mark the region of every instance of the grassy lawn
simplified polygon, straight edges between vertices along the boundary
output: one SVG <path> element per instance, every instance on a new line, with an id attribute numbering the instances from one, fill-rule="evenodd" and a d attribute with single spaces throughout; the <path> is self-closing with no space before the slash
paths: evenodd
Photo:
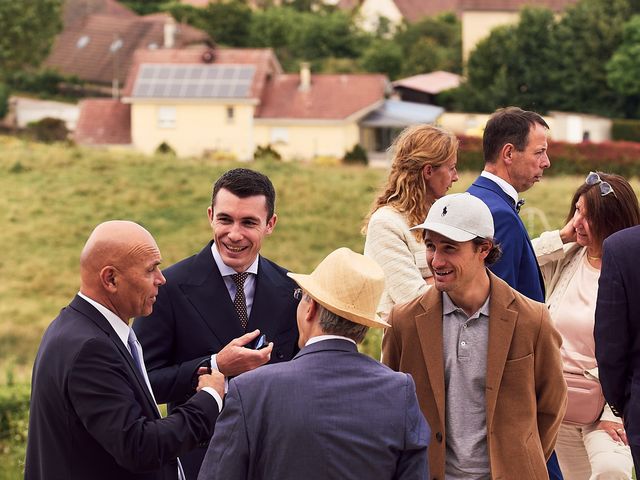
<path id="1" fill-rule="evenodd" d="M 43 331 L 61 308 L 69 302 L 78 289 L 78 256 L 87 236 L 95 225 L 108 219 L 129 219 L 143 224 L 156 237 L 167 266 L 200 250 L 211 237 L 206 215 L 212 184 L 221 173 L 240 164 L 220 163 L 198 159 L 148 157 L 126 151 L 114 152 L 92 151 L 69 146 L 45 146 L 0 136 L 0 299 L 0 384 L 28 382 L 34 355 Z M 360 233 L 362 219 L 386 175 L 386 171 L 355 167 L 340 167 L 285 163 L 254 163 L 242 165 L 265 172 L 276 186 L 278 223 L 274 233 L 264 244 L 263 254 L 293 271 L 310 272 L 321 259 L 337 247 L 346 246 L 361 253 L 364 239 Z M 521 212 L 533 236 L 546 227 L 557 228 L 563 225 L 573 191 L 583 181 L 582 177 L 549 177 L 525 195 L 527 203 Z M 379 358 L 380 332 L 371 332 L 364 347 L 366 353 Z M 478 173 L 463 173 L 452 191 L 464 191 Z M 7 471 L 3 466 L 2 437 L 0 431 L 0 471 Z M 15 470 L 11 479 L 20 476 Z"/>

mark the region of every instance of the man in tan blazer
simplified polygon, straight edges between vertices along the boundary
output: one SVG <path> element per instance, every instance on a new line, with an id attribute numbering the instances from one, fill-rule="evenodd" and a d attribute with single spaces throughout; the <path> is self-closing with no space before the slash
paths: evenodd
<path id="1" fill-rule="evenodd" d="M 434 203 L 424 223 L 416 227 L 424 230 L 428 264 L 436 282 L 424 295 L 406 304 L 395 306 L 388 317 L 389 328 L 383 338 L 383 362 L 393 369 L 411 374 L 415 381 L 420 406 L 433 432 L 429 451 L 429 465 L 432 479 L 548 479 L 545 462 L 553 450 L 566 405 L 566 385 L 562 375 L 560 352 L 561 338 L 552 326 L 546 306 L 523 296 L 487 270 L 487 266 L 499 258 L 501 249 L 493 243 L 494 227 L 490 210 L 481 200 L 466 193 L 446 196 Z"/>

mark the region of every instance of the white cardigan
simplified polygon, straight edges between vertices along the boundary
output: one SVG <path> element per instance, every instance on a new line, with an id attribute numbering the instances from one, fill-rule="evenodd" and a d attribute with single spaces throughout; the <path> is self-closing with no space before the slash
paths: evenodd
<path id="1" fill-rule="evenodd" d="M 382 318 L 386 317 L 395 304 L 405 303 L 423 294 L 427 289 L 425 278 L 431 276 L 426 260 L 426 249 L 424 243 L 418 242 L 410 228 L 406 216 L 391 206 L 383 206 L 373 213 L 368 224 L 364 249 L 364 254 L 373 259 L 381 266 L 385 274 L 385 289 L 377 311 L 378 315 Z"/>

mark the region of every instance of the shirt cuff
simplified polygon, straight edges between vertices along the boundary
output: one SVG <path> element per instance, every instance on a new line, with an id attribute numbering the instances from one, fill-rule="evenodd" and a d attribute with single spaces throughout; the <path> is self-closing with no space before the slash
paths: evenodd
<path id="1" fill-rule="evenodd" d="M 218 405 L 219 413 L 220 411 L 221 413 L 223 404 L 222 399 L 219 394 L 214 388 L 210 387 L 203 387 L 201 390 L 206 392 L 212 396 L 213 396 L 216 401 Z M 226 379 L 225 381 L 225 391 L 226 389 Z"/>
<path id="2" fill-rule="evenodd" d="M 210 363 L 211 365 L 211 369 L 219 371 L 218 366 L 217 368 L 216 354 L 212 354 Z M 228 378 L 225 376 L 224 390 L 225 394 L 228 393 Z"/>

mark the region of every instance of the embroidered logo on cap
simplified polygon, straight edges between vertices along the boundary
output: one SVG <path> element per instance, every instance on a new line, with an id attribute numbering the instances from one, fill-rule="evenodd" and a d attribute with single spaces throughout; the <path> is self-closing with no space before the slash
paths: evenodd
<path id="1" fill-rule="evenodd" d="M 444 217 L 447 213 L 447 206 L 445 206 L 442 211 L 441 217 L 442 216 Z"/>

